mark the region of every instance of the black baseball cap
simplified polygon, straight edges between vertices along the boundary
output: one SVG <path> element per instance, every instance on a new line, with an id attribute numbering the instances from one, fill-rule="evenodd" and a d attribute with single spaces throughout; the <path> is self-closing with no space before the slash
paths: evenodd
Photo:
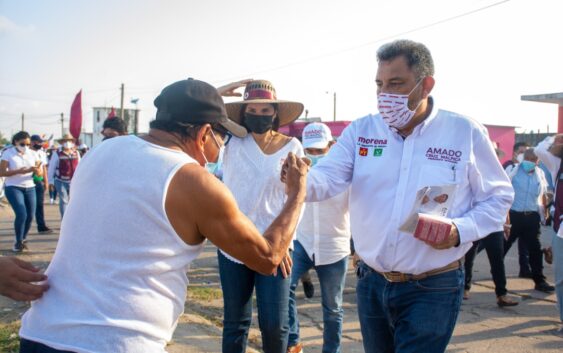
<path id="1" fill-rule="evenodd" d="M 38 135 L 32 135 L 30 139 L 32 141 L 39 142 L 41 143 L 45 141 Z"/>
<path id="2" fill-rule="evenodd" d="M 176 82 L 164 88 L 158 97 L 154 100 L 154 104 L 157 109 L 156 120 L 168 120 L 192 124 L 217 123 L 234 135 L 238 137 L 242 137 L 246 136 L 247 132 L 245 128 L 228 119 L 224 103 L 216 88 L 205 82 L 190 78 Z"/>

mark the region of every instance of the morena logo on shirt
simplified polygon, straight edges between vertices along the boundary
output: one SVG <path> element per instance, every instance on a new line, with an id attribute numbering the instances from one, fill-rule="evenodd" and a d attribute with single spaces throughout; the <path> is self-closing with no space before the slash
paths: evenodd
<path id="1" fill-rule="evenodd" d="M 365 145 L 369 145 L 371 146 L 375 145 L 379 146 L 383 146 L 387 145 L 388 142 L 387 139 L 369 138 L 362 137 L 358 137 L 358 144 Z"/>
<path id="2" fill-rule="evenodd" d="M 426 157 L 430 160 L 445 161 L 455 163 L 460 162 L 462 154 L 462 151 L 449 149 L 445 148 L 429 147 L 426 152 Z"/>
<path id="3" fill-rule="evenodd" d="M 369 150 L 373 147 L 373 157 L 381 157 L 383 154 L 383 149 L 387 147 L 388 141 L 387 139 L 373 138 L 368 138 L 359 136 L 357 141 L 357 145 L 360 146 L 359 151 L 359 156 L 367 156 L 370 154 Z"/>

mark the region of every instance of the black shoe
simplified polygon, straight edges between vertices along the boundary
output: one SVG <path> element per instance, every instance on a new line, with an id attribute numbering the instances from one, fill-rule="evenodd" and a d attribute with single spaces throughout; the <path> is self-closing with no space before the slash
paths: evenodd
<path id="1" fill-rule="evenodd" d="M 24 246 L 22 242 L 16 242 L 13 247 L 12 251 L 15 253 L 19 253 L 23 252 L 24 248 Z"/>
<path id="2" fill-rule="evenodd" d="M 555 289 L 556 288 L 545 281 L 542 282 L 538 283 L 537 282 L 534 289 L 545 293 L 550 293 L 554 291 Z"/>
<path id="3" fill-rule="evenodd" d="M 38 233 L 41 234 L 48 234 L 53 233 L 53 230 L 47 227 L 44 228 L 40 230 L 38 230 Z"/>
<path id="4" fill-rule="evenodd" d="M 530 272 L 520 272 L 518 276 L 520 278 L 525 278 L 532 279 L 533 277 L 532 273 Z"/>
<path id="5" fill-rule="evenodd" d="M 313 283 L 310 281 L 303 281 L 302 284 L 303 284 L 303 288 L 306 298 L 312 298 L 314 295 L 314 291 L 315 291 Z"/>

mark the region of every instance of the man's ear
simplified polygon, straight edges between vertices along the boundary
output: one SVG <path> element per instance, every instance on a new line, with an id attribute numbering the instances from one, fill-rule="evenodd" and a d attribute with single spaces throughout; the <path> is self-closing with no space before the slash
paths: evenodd
<path id="1" fill-rule="evenodd" d="M 196 140 L 196 144 L 199 148 L 200 145 L 202 149 L 203 147 L 207 141 L 208 138 L 210 138 L 210 134 L 211 128 L 210 124 L 204 124 L 198 131 Z"/>
<path id="2" fill-rule="evenodd" d="M 426 76 L 422 81 L 422 85 L 423 89 L 422 93 L 423 99 L 426 99 L 430 94 L 435 84 L 435 81 L 433 77 L 431 76 Z"/>

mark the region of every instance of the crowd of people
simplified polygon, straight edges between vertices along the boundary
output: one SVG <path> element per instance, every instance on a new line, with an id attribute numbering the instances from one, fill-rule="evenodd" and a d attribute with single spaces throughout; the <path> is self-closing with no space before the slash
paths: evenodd
<path id="1" fill-rule="evenodd" d="M 22 319 L 20 352 L 164 352 L 183 310 L 188 282 L 187 267 L 202 251 L 206 238 L 216 246 L 223 299 L 223 353 L 245 353 L 255 295 L 264 353 L 298 353 L 306 350 L 301 340 L 295 290 L 303 275 L 314 269 L 319 280 L 323 313 L 323 352 L 341 352 L 343 315 L 342 297 L 353 237 L 358 313 L 365 353 L 444 352 L 450 340 L 463 299 L 469 299 L 473 259 L 482 248 L 487 251 L 499 307 L 518 305 L 507 292 L 504 256 L 514 241 L 519 241 L 521 275 L 533 279 L 536 291 L 556 292 L 559 304 L 563 298 L 563 230 L 558 232 L 563 203 L 563 186 L 558 183 L 562 173 L 563 136 L 534 147 L 516 145 L 512 164 L 504 170 L 484 127 L 468 117 L 441 109 L 431 93 L 435 84 L 433 59 L 426 45 L 401 39 L 383 45 L 377 52 L 377 106 L 380 113 L 353 120 L 336 142 L 327 124 L 311 123 L 303 130 L 301 142 L 278 131 L 303 113 L 303 103 L 278 99 L 273 84 L 264 80 L 244 80 L 217 88 L 192 78 L 167 85 L 153 102 L 158 110 L 146 136 L 127 135 L 116 119 L 104 124 L 103 136 L 111 138 L 82 156 L 70 136 L 63 136 L 49 160 L 39 152 L 42 141 L 22 131 L 12 138 L 13 147 L 1 155 L 0 176 L 6 177 L 6 194 L 15 214 L 15 252 L 23 251 L 34 214 L 40 231 L 50 232 L 37 205 L 46 188 L 57 190 L 62 223 L 57 249 L 45 274 L 17 258 L 1 257 L 0 293 L 18 300 L 35 300 Z M 434 222 L 430 237 L 401 230 L 422 188 L 446 185 L 451 192 L 448 213 Z M 541 250 L 539 226 L 553 220 L 556 232 L 551 249 Z M 556 289 L 543 276 L 543 255 L 553 253 Z M 225 104 L 221 96 L 238 96 L 238 88 L 244 88 L 243 100 Z M 539 160 L 554 183 L 550 187 Z"/>

